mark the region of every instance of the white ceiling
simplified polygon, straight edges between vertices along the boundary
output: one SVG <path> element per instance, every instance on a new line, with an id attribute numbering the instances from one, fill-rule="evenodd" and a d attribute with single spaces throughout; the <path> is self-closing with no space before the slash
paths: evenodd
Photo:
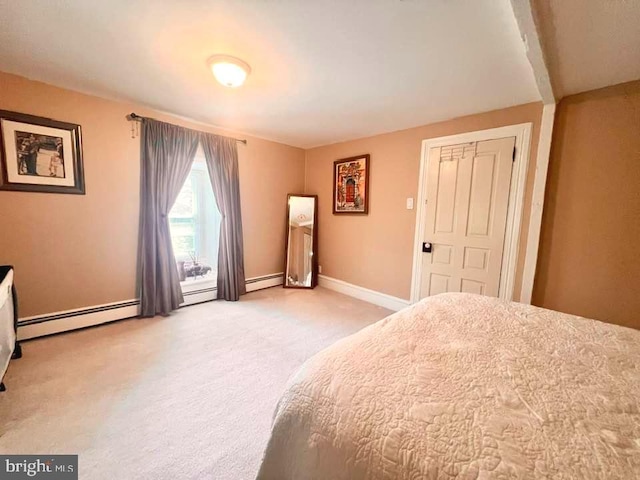
<path id="1" fill-rule="evenodd" d="M 314 216 L 315 200 L 311 197 L 301 197 L 297 196 L 289 199 L 289 219 L 291 223 L 297 226 L 307 226 L 313 224 Z"/>
<path id="2" fill-rule="evenodd" d="M 640 0 L 536 0 L 535 4 L 541 36 L 555 92 L 558 97 L 595 89 L 628 81 L 640 79 Z"/>
<path id="3" fill-rule="evenodd" d="M 540 100 L 508 0 L 198 0 L 174 1 L 0 0 L 0 70 L 72 89 L 103 96 L 128 100 L 200 121 L 300 147 L 309 147 L 416 126 L 459 116 Z M 250 63 L 253 71 L 244 87 L 232 91 L 217 84 L 206 65 L 206 59 L 214 52 L 235 55 Z"/>

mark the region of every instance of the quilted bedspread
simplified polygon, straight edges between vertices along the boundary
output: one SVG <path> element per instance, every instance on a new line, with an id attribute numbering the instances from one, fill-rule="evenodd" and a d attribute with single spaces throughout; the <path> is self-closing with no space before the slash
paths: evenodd
<path id="1" fill-rule="evenodd" d="M 465 294 L 444 294 L 426 299 L 342 340 L 308 360 L 292 378 L 276 409 L 272 431 L 258 476 L 258 480 L 351 479 L 633 479 L 640 478 L 640 331 L 497 299 Z"/>

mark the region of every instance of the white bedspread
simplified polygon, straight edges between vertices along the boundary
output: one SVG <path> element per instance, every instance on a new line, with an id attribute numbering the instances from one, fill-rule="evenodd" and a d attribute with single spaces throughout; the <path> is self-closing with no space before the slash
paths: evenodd
<path id="1" fill-rule="evenodd" d="M 464 294 L 446 294 L 432 297 L 387 318 L 339 342 L 308 360 L 291 380 L 276 410 L 272 432 L 258 476 L 258 480 L 351 479 L 527 479 L 531 478 L 578 479 L 640 479 L 640 331 L 496 299 Z"/>

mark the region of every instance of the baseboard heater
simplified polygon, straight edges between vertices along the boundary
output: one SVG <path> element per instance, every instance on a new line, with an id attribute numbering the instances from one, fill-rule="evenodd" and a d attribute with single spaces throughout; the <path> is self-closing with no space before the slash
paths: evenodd
<path id="1" fill-rule="evenodd" d="M 139 299 L 132 299 L 124 301 L 30 317 L 18 320 L 17 324 L 18 340 L 25 340 L 68 331 L 84 328 L 135 317 L 139 316 Z M 182 292 L 185 300 L 182 307 L 215 300 L 217 296 L 217 289 L 203 284 L 199 289 L 197 284 Z M 248 292 L 281 285 L 282 281 L 282 272 L 263 276 L 246 279 L 246 287 Z"/>

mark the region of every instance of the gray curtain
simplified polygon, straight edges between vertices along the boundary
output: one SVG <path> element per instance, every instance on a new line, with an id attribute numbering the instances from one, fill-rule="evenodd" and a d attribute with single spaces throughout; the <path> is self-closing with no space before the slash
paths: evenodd
<path id="1" fill-rule="evenodd" d="M 238 300 L 240 295 L 246 294 L 243 254 L 243 237 L 240 199 L 237 142 L 233 139 L 209 134 L 201 133 L 201 142 L 206 159 L 209 173 L 217 205 L 222 217 L 219 245 L 218 262 L 217 296 L 226 300 Z"/>
<path id="2" fill-rule="evenodd" d="M 173 125 L 145 118 L 142 123 L 141 144 L 141 216 L 139 250 L 139 274 L 138 283 L 141 302 L 141 316 L 146 317 L 162 314 L 166 315 L 177 308 L 183 300 L 177 268 L 172 246 L 168 220 L 168 214 L 176 199 L 190 171 L 200 138 L 197 132 Z"/>

